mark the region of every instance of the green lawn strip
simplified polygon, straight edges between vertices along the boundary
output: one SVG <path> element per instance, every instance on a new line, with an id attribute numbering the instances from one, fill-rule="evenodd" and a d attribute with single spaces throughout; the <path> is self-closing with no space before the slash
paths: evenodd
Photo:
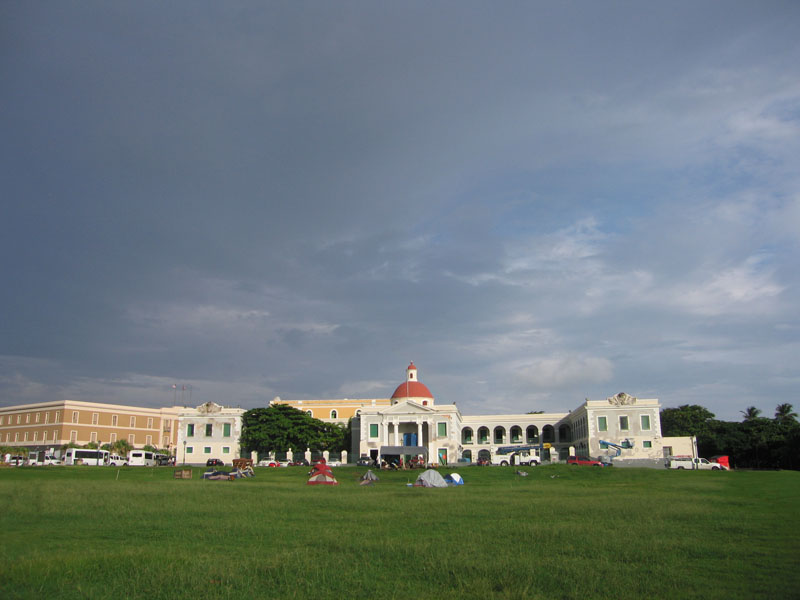
<path id="1" fill-rule="evenodd" d="M 660 470 L 551 467 L 529 469 L 529 477 L 516 477 L 513 468 L 459 468 L 468 484 L 460 488 L 426 489 L 406 487 L 419 472 L 380 473 L 381 481 L 370 488 L 356 485 L 365 469 L 335 468 L 340 486 L 305 486 L 306 469 L 258 469 L 256 478 L 228 482 L 197 480 L 173 480 L 171 469 L 102 469 L 86 468 L 0 470 L 0 596 L 78 598 L 133 597 L 161 598 L 320 597 L 419 597 L 634 598 L 744 598 L 766 595 L 790 598 L 800 582 L 794 569 L 797 553 L 799 475 L 791 472 L 681 473 Z"/>

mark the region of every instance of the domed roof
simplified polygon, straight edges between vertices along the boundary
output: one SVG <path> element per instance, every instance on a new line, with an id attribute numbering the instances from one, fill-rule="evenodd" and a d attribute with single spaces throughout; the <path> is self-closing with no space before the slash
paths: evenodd
<path id="1" fill-rule="evenodd" d="M 391 397 L 392 399 L 407 398 L 429 398 L 433 399 L 433 395 L 426 386 L 418 381 L 406 381 L 398 386 Z"/>

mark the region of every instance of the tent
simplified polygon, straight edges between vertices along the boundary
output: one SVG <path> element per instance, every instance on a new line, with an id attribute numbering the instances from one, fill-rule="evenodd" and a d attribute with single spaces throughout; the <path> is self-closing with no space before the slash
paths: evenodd
<path id="1" fill-rule="evenodd" d="M 368 470 L 365 474 L 360 477 L 361 482 L 362 481 L 378 481 L 379 479 L 377 475 L 371 470 Z"/>
<path id="2" fill-rule="evenodd" d="M 439 473 L 434 469 L 429 469 L 420 474 L 413 486 L 422 487 L 433 487 L 442 488 L 447 487 L 447 483 L 440 473 Z"/>
<path id="3" fill-rule="evenodd" d="M 323 472 L 319 472 L 310 476 L 307 482 L 308 485 L 338 485 L 338 482 L 332 474 Z"/>
<path id="4" fill-rule="evenodd" d="M 323 463 L 319 463 L 314 465 L 314 466 L 309 472 L 309 477 L 320 473 L 325 474 L 332 476 L 332 470 L 327 464 Z"/>
<path id="5" fill-rule="evenodd" d="M 463 478 L 457 473 L 451 473 L 445 477 L 445 480 L 448 485 L 453 486 L 460 485 L 464 485 Z"/>

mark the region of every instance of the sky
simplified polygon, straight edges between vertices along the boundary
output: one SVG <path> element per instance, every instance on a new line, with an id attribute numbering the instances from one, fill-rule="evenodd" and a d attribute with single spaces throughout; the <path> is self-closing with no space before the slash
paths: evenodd
<path id="1" fill-rule="evenodd" d="M 699 403 L 724 420 L 740 420 L 745 407 L 756 406 L 770 417 L 779 403 L 800 404 L 798 291 L 800 252 L 800 4 L 796 2 L 263 2 L 173 1 L 31 3 L 11 0 L 0 9 L 0 406 L 67 399 L 154 406 L 211 402 L 248 408 L 266 406 L 271 399 L 387 398 L 401 381 L 411 360 L 439 403 L 456 403 L 466 415 L 563 411 L 622 392 L 660 400 L 664 408 Z"/>

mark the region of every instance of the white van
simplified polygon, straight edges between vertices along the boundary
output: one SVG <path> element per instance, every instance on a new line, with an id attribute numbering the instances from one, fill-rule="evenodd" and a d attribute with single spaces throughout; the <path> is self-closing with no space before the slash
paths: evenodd
<path id="1" fill-rule="evenodd" d="M 133 450 L 128 453 L 128 466 L 156 466 L 156 462 L 155 453 L 150 451 L 138 450 Z"/>
<path id="2" fill-rule="evenodd" d="M 128 466 L 128 461 L 127 457 L 123 457 L 115 454 L 110 454 L 109 459 L 108 466 Z"/>

